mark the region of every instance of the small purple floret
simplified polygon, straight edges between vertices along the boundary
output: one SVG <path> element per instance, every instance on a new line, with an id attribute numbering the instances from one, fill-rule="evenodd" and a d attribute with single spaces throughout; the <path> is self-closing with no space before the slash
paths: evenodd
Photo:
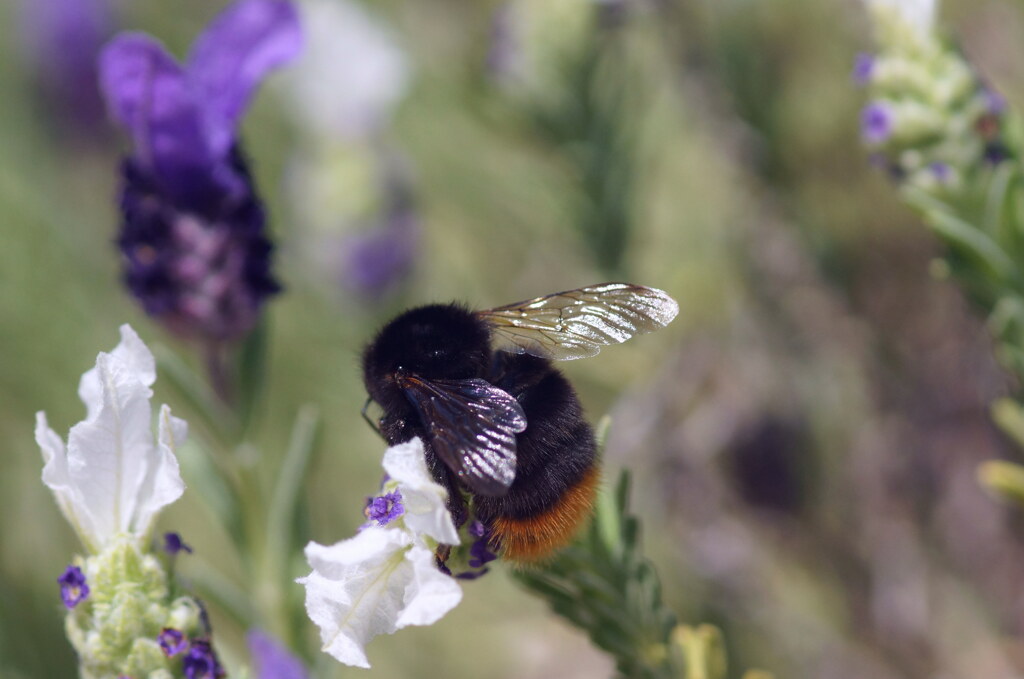
<path id="1" fill-rule="evenodd" d="M 483 525 L 477 520 L 470 528 L 470 533 L 477 538 L 470 547 L 468 565 L 473 568 L 482 568 L 488 563 L 497 559 L 499 557 L 491 549 L 490 531 L 485 529 L 481 532 L 474 531 L 477 524 Z"/>
<path id="2" fill-rule="evenodd" d="M 945 183 L 949 181 L 952 174 L 952 170 L 948 164 L 941 162 L 932 162 L 929 167 L 930 170 L 939 183 Z"/>
<path id="3" fill-rule="evenodd" d="M 81 569 L 77 566 L 69 565 L 65 571 L 58 579 L 61 590 L 61 596 L 64 604 L 68 609 L 72 609 L 89 596 L 90 590 L 86 583 L 86 579 Z"/>
<path id="4" fill-rule="evenodd" d="M 365 301 L 375 301 L 390 294 L 408 278 L 414 267 L 419 248 L 421 226 L 408 176 L 401 158 L 386 158 L 385 175 L 382 187 L 384 206 L 379 222 L 368 230 L 348 237 L 342 244 L 340 283 Z"/>
<path id="5" fill-rule="evenodd" d="M 872 102 L 863 109 L 861 115 L 861 133 L 863 138 L 867 143 L 874 144 L 882 143 L 891 136 L 893 123 L 891 110 L 887 105 L 881 102 Z"/>
<path id="6" fill-rule="evenodd" d="M 875 56 L 865 53 L 859 53 L 855 59 L 852 74 L 852 78 L 855 84 L 863 86 L 869 83 L 874 70 L 875 60 Z"/>
<path id="7" fill-rule="evenodd" d="M 379 526 L 383 526 L 401 517 L 404 513 L 404 507 L 402 503 L 402 497 L 399 490 L 384 495 L 371 498 L 367 504 L 366 513 L 367 518 L 372 521 L 376 521 Z"/>
<path id="8" fill-rule="evenodd" d="M 188 648 L 188 642 L 183 632 L 179 630 L 171 628 L 164 628 L 158 636 L 158 642 L 166 657 L 172 657 L 184 651 Z"/>
<path id="9" fill-rule="evenodd" d="M 988 112 L 997 115 L 1003 114 L 1006 110 L 1007 105 L 1005 97 L 1003 95 L 991 88 L 986 86 L 983 91 L 983 95 Z"/>
<path id="10" fill-rule="evenodd" d="M 169 555 L 173 556 L 183 551 L 190 554 L 193 552 L 192 548 L 182 540 L 181 536 L 175 532 L 168 532 L 164 534 L 164 551 Z"/>
<path id="11" fill-rule="evenodd" d="M 226 675 L 220 664 L 209 640 L 203 639 L 195 639 L 190 642 L 188 653 L 183 657 L 182 668 L 186 679 L 217 679 Z"/>
<path id="12" fill-rule="evenodd" d="M 307 679 L 309 675 L 301 661 L 273 638 L 260 630 L 254 629 L 248 633 L 247 638 L 249 648 L 257 669 L 257 679 Z"/>

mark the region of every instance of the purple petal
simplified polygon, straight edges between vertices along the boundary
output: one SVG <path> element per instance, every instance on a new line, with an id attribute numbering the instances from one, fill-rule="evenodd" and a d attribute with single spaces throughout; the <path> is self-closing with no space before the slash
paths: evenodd
<path id="1" fill-rule="evenodd" d="M 21 35 L 28 58 L 33 62 L 44 94 L 54 103 L 54 114 L 81 132 L 100 131 L 106 121 L 97 81 L 97 55 L 112 31 L 113 23 L 112 11 L 108 0 L 22 0 L 22 18 Z"/>
<path id="2" fill-rule="evenodd" d="M 100 55 L 100 76 L 101 86 L 113 115 L 132 135 L 137 155 L 163 179 L 173 183 L 177 177 L 208 167 L 214 158 L 204 135 L 195 97 L 189 90 L 182 69 L 158 42 L 145 34 L 122 34 L 110 42 Z"/>
<path id="3" fill-rule="evenodd" d="M 281 0 L 240 0 L 221 13 L 196 41 L 188 61 L 188 79 L 198 100 L 203 102 L 207 138 L 213 151 L 219 155 L 225 154 L 232 143 L 237 123 L 257 86 L 269 71 L 297 56 L 302 46 L 302 34 L 297 13 L 292 3 Z"/>
<path id="4" fill-rule="evenodd" d="M 869 83 L 874 70 L 875 62 L 874 56 L 866 53 L 859 53 L 855 59 L 852 75 L 853 81 L 858 85 L 862 86 Z"/>
<path id="5" fill-rule="evenodd" d="M 90 593 L 90 589 L 86 582 L 86 578 L 81 570 L 78 566 L 69 565 L 58 580 L 61 590 L 61 596 L 64 604 L 68 609 L 72 609 L 88 597 Z"/>
<path id="6" fill-rule="evenodd" d="M 307 679 L 308 674 L 303 664 L 278 642 L 267 634 L 257 629 L 251 629 L 247 636 L 248 645 L 256 665 L 258 679 Z"/>
<path id="7" fill-rule="evenodd" d="M 865 106 L 861 113 L 861 131 L 862 137 L 868 144 L 879 144 L 885 141 L 890 137 L 893 127 L 893 115 L 889 106 L 882 102 L 875 101 Z"/>

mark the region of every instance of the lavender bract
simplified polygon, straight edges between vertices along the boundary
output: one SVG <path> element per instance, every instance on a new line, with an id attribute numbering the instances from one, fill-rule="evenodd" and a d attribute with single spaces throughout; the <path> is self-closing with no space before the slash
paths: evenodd
<path id="1" fill-rule="evenodd" d="M 125 283 L 150 314 L 159 318 L 177 334 L 217 342 L 237 340 L 251 330 L 266 299 L 280 289 L 270 270 L 271 243 L 265 233 L 266 218 L 237 135 L 238 124 L 255 89 L 270 70 L 297 56 L 301 46 L 301 34 L 294 6 L 282 0 L 240 0 L 219 15 L 196 42 L 185 64 L 180 66 L 157 41 L 143 34 L 123 34 L 114 39 L 100 55 L 100 82 L 113 117 L 131 136 L 134 151 L 122 162 L 120 206 L 123 220 L 117 241 L 123 255 Z"/>

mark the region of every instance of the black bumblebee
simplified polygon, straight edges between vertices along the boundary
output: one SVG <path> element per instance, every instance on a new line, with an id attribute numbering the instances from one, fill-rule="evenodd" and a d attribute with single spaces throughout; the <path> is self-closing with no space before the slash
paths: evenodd
<path id="1" fill-rule="evenodd" d="M 506 558 L 524 563 L 542 559 L 568 542 L 591 510 L 599 479 L 594 436 L 571 384 L 550 362 L 594 356 L 601 348 L 668 325 L 678 312 L 678 304 L 661 290 L 624 283 L 606 283 L 541 297 L 485 311 L 473 311 L 456 304 L 427 305 L 406 311 L 384 326 L 363 354 L 364 381 L 370 398 L 383 408 L 380 431 L 390 446 L 418 437 L 424 442 L 428 467 L 435 479 L 449 490 L 449 507 L 457 526 L 470 518 L 463 492 L 472 498 L 472 514 L 489 529 L 493 547 Z"/>

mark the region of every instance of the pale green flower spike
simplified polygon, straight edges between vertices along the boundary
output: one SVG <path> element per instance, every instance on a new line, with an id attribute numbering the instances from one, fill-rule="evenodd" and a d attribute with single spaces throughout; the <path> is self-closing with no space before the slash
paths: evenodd
<path id="1" fill-rule="evenodd" d="M 157 439 L 152 436 L 150 389 L 156 378 L 154 358 L 147 347 L 127 324 L 120 327 L 121 341 L 112 352 L 99 354 L 95 368 L 82 375 L 78 393 L 88 409 L 86 419 L 72 427 L 67 444 L 48 426 L 45 413 L 37 413 L 36 438 L 45 461 L 42 478 L 89 553 L 86 557 L 76 557 L 58 581 L 67 613 L 65 631 L 79 658 L 80 674 L 84 679 L 174 679 L 186 676 L 186 667 L 203 666 L 211 677 L 223 675 L 211 648 L 200 605 L 193 598 L 173 595 L 164 559 L 150 552 L 152 526 L 159 511 L 182 495 L 184 488 L 174 451 L 186 436 L 187 423 L 172 416 L 166 405 L 160 409 Z"/>
<path id="2" fill-rule="evenodd" d="M 166 571 L 158 558 L 146 552 L 132 536 L 124 535 L 110 542 L 100 554 L 84 559 L 82 569 L 90 586 L 90 596 L 69 611 L 65 622 L 67 635 L 79 657 L 81 676 L 85 679 L 127 677 L 182 677 L 180 653 L 170 658 L 159 643 L 164 629 L 178 630 L 186 638 L 205 637 L 200 606 L 189 597 L 171 598 Z"/>
<path id="3" fill-rule="evenodd" d="M 936 4 L 931 0 L 867 0 L 866 4 L 874 26 L 878 52 L 874 55 L 860 55 L 854 69 L 854 79 L 866 88 L 869 100 L 861 115 L 861 132 L 864 142 L 906 187 L 942 195 L 961 190 L 969 175 L 999 160 L 1004 152 L 999 137 L 1003 101 L 978 78 L 959 52 L 938 34 L 935 27 Z"/>

